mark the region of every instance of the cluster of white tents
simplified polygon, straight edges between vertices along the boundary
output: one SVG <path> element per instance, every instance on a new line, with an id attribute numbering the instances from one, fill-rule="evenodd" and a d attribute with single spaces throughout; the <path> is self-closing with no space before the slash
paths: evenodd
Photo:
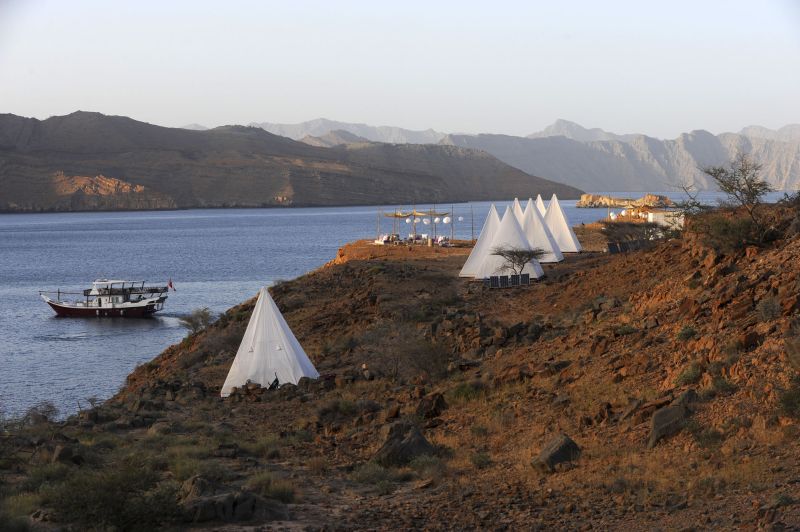
<path id="1" fill-rule="evenodd" d="M 524 210 L 516 197 L 511 206 L 507 207 L 501 219 L 496 208 L 492 205 L 478 239 L 461 271 L 459 276 L 481 279 L 502 273 L 505 261 L 502 257 L 493 254 L 497 248 L 540 249 L 544 254 L 537 260 L 533 260 L 523 269 L 523 273 L 528 273 L 531 278 L 538 278 L 544 275 L 540 264 L 563 261 L 563 253 L 581 252 L 581 246 L 555 194 L 546 208 L 540 194 L 535 200 L 529 199 Z"/>

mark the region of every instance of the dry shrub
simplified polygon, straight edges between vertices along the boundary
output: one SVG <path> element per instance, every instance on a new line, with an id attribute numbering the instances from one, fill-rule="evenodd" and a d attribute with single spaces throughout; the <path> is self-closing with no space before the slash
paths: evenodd
<path id="1" fill-rule="evenodd" d="M 246 488 L 266 498 L 275 499 L 285 503 L 292 503 L 295 499 L 296 493 L 294 485 L 288 480 L 276 478 L 269 472 L 264 471 L 251 476 L 246 483 Z"/>
<path id="2" fill-rule="evenodd" d="M 421 332 L 413 325 L 406 323 L 392 326 L 385 325 L 374 328 L 366 333 L 362 338 L 359 347 L 359 351 L 364 360 L 368 361 L 371 368 L 395 381 L 413 378 L 422 374 L 435 381 L 441 379 L 446 375 L 450 357 L 444 347 L 433 343 L 421 336 Z"/>
<path id="3" fill-rule="evenodd" d="M 122 530 L 153 530 L 163 523 L 173 520 L 178 514 L 176 498 L 178 487 L 176 483 L 159 481 L 160 475 L 132 461 L 98 471 L 82 469 L 76 471 L 65 481 L 42 490 L 43 502 L 54 509 L 60 521 L 71 523 L 84 528 L 114 528 Z"/>

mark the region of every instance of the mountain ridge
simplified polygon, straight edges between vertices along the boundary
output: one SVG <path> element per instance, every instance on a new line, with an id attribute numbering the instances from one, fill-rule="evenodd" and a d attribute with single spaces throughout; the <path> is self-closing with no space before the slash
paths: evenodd
<path id="1" fill-rule="evenodd" d="M 233 125 L 202 131 L 157 126 L 126 117 L 81 111 L 44 120 L 0 114 L 0 210 L 22 212 L 61 210 L 107 210 L 137 208 L 193 208 L 222 207 L 307 206 L 466 201 L 552 193 L 576 199 L 581 190 L 527 174 L 487 154 L 468 148 L 433 145 L 389 145 L 336 148 L 316 147 L 273 134 L 256 127 Z M 100 190 L 99 183 L 113 183 L 105 194 L 86 195 L 86 191 Z"/>

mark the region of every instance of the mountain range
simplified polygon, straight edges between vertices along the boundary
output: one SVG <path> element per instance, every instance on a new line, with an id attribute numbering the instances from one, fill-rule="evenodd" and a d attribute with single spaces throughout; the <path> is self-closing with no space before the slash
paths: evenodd
<path id="1" fill-rule="evenodd" d="M 793 189 L 800 186 L 800 125 L 796 124 L 773 130 L 759 126 L 749 126 L 736 133 L 723 133 L 716 135 L 704 130 L 691 131 L 673 139 L 661 139 L 637 133 L 617 134 L 597 128 L 587 129 L 574 122 L 559 120 L 541 131 L 525 136 L 490 134 L 446 134 L 432 130 L 416 131 L 393 127 L 377 127 L 321 119 L 297 124 L 256 124 L 273 132 L 318 145 L 332 145 L 349 142 L 342 133 L 347 133 L 360 137 L 354 142 L 437 143 L 486 151 L 500 160 L 533 175 L 538 175 L 582 189 L 594 191 L 668 191 L 690 181 L 701 188 L 713 188 L 712 183 L 698 168 L 728 163 L 740 151 L 748 152 L 763 164 L 763 176 L 777 189 Z"/>
<path id="2" fill-rule="evenodd" d="M 332 147 L 315 146 L 270 133 L 258 127 L 226 126 L 205 130 L 161 127 L 125 117 L 82 112 L 40 120 L 8 114 L 0 115 L 0 210 L 15 211 L 236 207 L 451 202 L 494 199 L 556 193 L 565 198 L 577 198 L 581 190 L 530 175 L 482 151 L 450 145 L 425 144 L 347 143 Z"/>

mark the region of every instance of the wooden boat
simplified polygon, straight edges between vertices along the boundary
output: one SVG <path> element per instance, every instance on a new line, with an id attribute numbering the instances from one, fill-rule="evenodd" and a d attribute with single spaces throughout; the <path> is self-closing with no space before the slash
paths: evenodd
<path id="1" fill-rule="evenodd" d="M 102 280 L 93 281 L 91 288 L 81 292 L 49 291 L 39 291 L 40 296 L 59 316 L 68 317 L 129 317 L 134 318 L 147 317 L 163 309 L 167 296 L 169 286 L 145 286 L 145 281 Z M 67 299 L 71 296 L 82 296 L 78 298 Z M 51 297 L 55 293 L 55 300 Z"/>

